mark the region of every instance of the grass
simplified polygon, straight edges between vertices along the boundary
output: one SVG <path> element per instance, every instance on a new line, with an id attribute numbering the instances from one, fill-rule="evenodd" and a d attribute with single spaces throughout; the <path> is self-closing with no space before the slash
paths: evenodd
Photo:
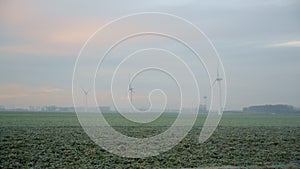
<path id="1" fill-rule="evenodd" d="M 300 168 L 300 116 L 296 114 L 227 114 L 223 115 L 220 125 L 210 139 L 203 144 L 199 144 L 197 141 L 203 123 L 205 119 L 204 115 L 199 116 L 196 124 L 187 137 L 172 149 L 157 156 L 144 159 L 129 159 L 116 156 L 107 152 L 92 142 L 80 126 L 75 113 L 52 113 L 34 112 L 30 113 L 16 112 L 0 112 L 0 148 L 1 152 L 0 159 L 0 168 L 180 168 L 184 167 L 188 168 L 192 167 L 229 168 L 287 168 L 289 167 Z M 176 114 L 166 114 L 161 117 L 150 125 L 140 125 L 128 122 L 119 115 L 115 114 L 106 114 L 105 116 L 110 123 L 118 130 L 127 135 L 138 137 L 149 136 L 149 133 L 159 133 L 165 130 L 173 121 L 176 117 Z"/>
<path id="2" fill-rule="evenodd" d="M 35 112 L 0 112 L 0 126 L 29 126 L 33 127 L 40 126 L 80 126 L 77 117 L 75 113 L 57 113 Z M 257 113 L 253 114 L 247 113 L 233 113 L 229 114 L 223 114 L 222 118 L 219 125 L 222 126 L 279 126 L 300 127 L 300 114 L 277 114 L 263 113 L 265 114 Z M 104 115 L 107 121 L 113 126 L 137 126 L 140 124 L 130 122 L 118 114 L 111 113 Z M 177 116 L 176 114 L 166 113 L 152 123 L 146 124 L 146 126 L 170 126 L 173 122 Z M 195 126 L 202 126 L 207 115 L 199 114 Z"/>

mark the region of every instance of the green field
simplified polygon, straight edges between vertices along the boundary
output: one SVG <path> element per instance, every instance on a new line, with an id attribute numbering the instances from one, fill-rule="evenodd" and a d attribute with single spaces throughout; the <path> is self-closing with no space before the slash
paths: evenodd
<path id="1" fill-rule="evenodd" d="M 0 127 L 9 126 L 26 126 L 30 127 L 57 126 L 80 126 L 77 118 L 76 113 L 61 113 L 31 112 L 0 112 Z M 300 127 L 300 114 L 285 114 L 257 113 L 232 113 L 228 114 L 223 114 L 222 118 L 219 125 L 222 126 L 281 126 Z M 121 115 L 112 113 L 106 113 L 105 117 L 112 125 L 118 126 L 121 124 L 124 126 L 132 126 L 137 125 L 124 119 Z M 171 125 L 174 120 L 177 116 L 175 113 L 166 113 L 157 120 L 152 123 L 148 124 L 148 126 L 167 126 Z M 202 126 L 205 119 L 207 115 L 199 114 L 195 126 Z"/>
<path id="2" fill-rule="evenodd" d="M 80 126 L 75 113 L 55 113 L 35 112 L 31 113 L 19 112 L 0 112 L 1 158 L 0 168 L 154 168 L 189 168 L 193 167 L 232 168 L 300 168 L 300 114 L 263 114 L 259 113 L 251 114 L 224 114 L 218 128 L 209 140 L 203 144 L 199 144 L 197 140 L 206 115 L 199 115 L 195 125 L 187 137 L 171 150 L 154 157 L 143 159 L 129 159 L 116 156 L 107 152 L 92 142 Z M 160 133 L 168 128 L 177 116 L 174 114 L 165 114 L 155 121 L 151 123 L 144 125 L 129 122 L 117 114 L 105 114 L 107 121 L 119 131 L 126 135 L 138 137 L 150 136 L 149 133 L 156 134 Z"/>

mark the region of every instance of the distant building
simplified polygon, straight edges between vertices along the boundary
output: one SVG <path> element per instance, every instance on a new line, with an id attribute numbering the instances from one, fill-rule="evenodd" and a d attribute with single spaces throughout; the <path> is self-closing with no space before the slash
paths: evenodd
<path id="1" fill-rule="evenodd" d="M 289 105 L 279 104 L 275 104 L 277 105 L 259 105 L 247 107 L 243 108 L 243 112 L 258 112 L 275 113 L 287 113 L 294 112 L 296 111 L 293 106 Z"/>

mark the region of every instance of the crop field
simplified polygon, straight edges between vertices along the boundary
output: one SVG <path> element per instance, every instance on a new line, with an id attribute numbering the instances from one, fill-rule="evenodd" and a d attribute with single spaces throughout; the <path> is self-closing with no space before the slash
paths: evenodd
<path id="1" fill-rule="evenodd" d="M 218 127 L 214 133 L 205 143 L 201 144 L 197 142 L 203 123 L 205 119 L 205 115 L 199 115 L 195 125 L 188 135 L 176 146 L 172 149 L 157 156 L 141 159 L 124 158 L 107 152 L 93 142 L 82 129 L 76 117 L 75 113 L 13 112 L 0 112 L 0 168 L 300 168 L 300 114 L 260 114 L 262 113 L 244 114 L 238 113 L 224 114 Z M 158 134 L 167 129 L 172 123 L 176 117 L 176 114 L 165 114 L 155 121 L 146 125 L 138 125 L 127 121 L 117 114 L 105 114 L 106 118 L 115 129 L 129 136 L 140 137 L 145 137 Z"/>

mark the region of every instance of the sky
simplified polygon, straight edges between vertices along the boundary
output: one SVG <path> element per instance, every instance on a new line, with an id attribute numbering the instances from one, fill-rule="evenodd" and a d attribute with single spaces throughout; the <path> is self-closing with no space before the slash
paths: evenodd
<path id="1" fill-rule="evenodd" d="M 72 79 L 74 66 L 80 49 L 92 34 L 101 27 L 113 20 L 126 15 L 141 12 L 160 12 L 172 14 L 186 19 L 203 31 L 211 41 L 218 52 L 226 73 L 227 91 L 226 110 L 237 110 L 249 105 L 266 104 L 289 104 L 300 108 L 300 19 L 300 0 L 244 0 L 206 1 L 192 0 L 182 1 L 178 0 L 124 1 L 73 1 L 62 0 L 32 1 L 0 0 L 0 105 L 9 107 L 42 106 L 46 105 L 73 106 L 72 93 Z M 148 75 L 153 83 L 143 84 L 142 75 L 136 78 L 135 86 L 136 90 L 135 97 L 137 103 L 142 107 L 147 107 L 147 93 L 153 85 L 160 85 L 171 93 L 171 97 L 179 97 L 168 86 L 172 83 L 171 79 L 160 77 L 165 80 L 158 80 L 159 76 L 154 73 Z M 124 51 L 129 48 L 139 48 L 140 41 L 131 43 L 115 52 L 115 56 L 123 56 Z M 110 102 L 105 100 L 111 90 L 99 90 L 98 96 L 103 101 L 102 105 L 112 106 Z M 158 45 L 172 50 L 181 49 L 174 45 L 164 46 L 167 42 L 160 39 Z M 143 25 L 138 23 L 127 27 L 118 28 L 131 30 Z M 171 105 L 177 105 L 178 100 L 170 98 Z M 183 57 L 188 54 L 183 49 L 180 53 Z M 162 23 L 161 27 L 168 27 L 168 23 Z M 140 62 L 149 62 L 143 58 Z M 107 36 L 108 41 L 114 38 Z M 169 65 L 176 64 L 168 61 Z M 124 73 L 126 79 L 129 75 Z M 148 45 L 147 40 L 143 45 Z M 83 86 L 87 89 L 91 86 Z M 162 98 L 160 93 L 158 100 Z"/>

